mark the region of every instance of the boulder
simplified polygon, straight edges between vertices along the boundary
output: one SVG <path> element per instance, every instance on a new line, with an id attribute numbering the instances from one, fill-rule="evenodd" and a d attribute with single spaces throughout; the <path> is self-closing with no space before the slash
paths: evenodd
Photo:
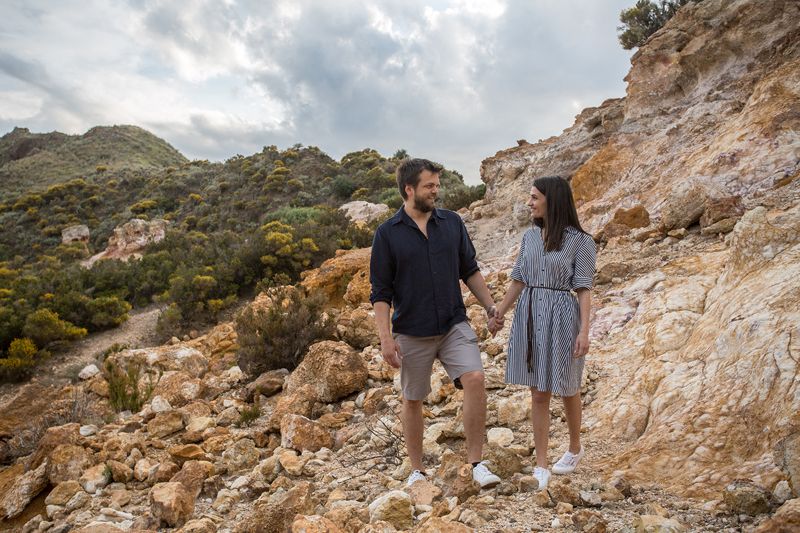
<path id="1" fill-rule="evenodd" d="M 88 467 L 92 465 L 92 453 L 81 446 L 72 444 L 64 444 L 57 447 L 50 453 L 47 464 L 48 477 L 50 484 L 55 485 L 65 481 L 73 480 L 77 480 Z"/>
<path id="2" fill-rule="evenodd" d="M 735 221 L 739 219 L 744 213 L 744 209 L 741 197 L 737 195 L 711 199 L 706 204 L 705 209 L 699 221 L 701 228 L 706 228 L 715 224 L 723 220 L 729 219 Z"/>
<path id="3" fill-rule="evenodd" d="M 369 504 L 370 523 L 374 523 L 380 521 L 388 522 L 398 530 L 410 529 L 413 525 L 414 511 L 412 499 L 406 492 L 395 490 L 379 497 Z"/>
<path id="4" fill-rule="evenodd" d="M 100 372 L 99 368 L 94 364 L 90 364 L 83 368 L 79 373 L 78 377 L 82 380 L 87 380 L 99 374 Z"/>
<path id="5" fill-rule="evenodd" d="M 319 268 L 303 273 L 301 285 L 310 293 L 323 292 L 327 297 L 329 302 L 334 305 L 340 302 L 342 297 L 342 289 L 348 290 L 342 286 L 342 280 L 362 278 L 366 278 L 366 284 L 369 285 L 368 274 L 364 276 L 361 272 L 368 271 L 371 251 L 370 247 L 353 250 L 337 250 L 335 256 L 323 262 Z"/>
<path id="6" fill-rule="evenodd" d="M 583 533 L 606 533 L 608 530 L 608 524 L 600 512 L 587 509 L 581 509 L 571 515 L 572 521 L 576 529 Z"/>
<path id="7" fill-rule="evenodd" d="M 65 227 L 61 232 L 62 240 L 62 244 L 70 244 L 75 242 L 82 243 L 88 243 L 90 235 L 90 231 L 88 226 L 82 224 Z"/>
<path id="8" fill-rule="evenodd" d="M 479 483 L 473 479 L 472 472 L 472 464 L 463 464 L 457 469 L 457 474 L 453 482 L 447 486 L 445 494 L 448 498 L 454 496 L 462 503 L 470 497 L 480 493 L 481 488 Z"/>
<path id="9" fill-rule="evenodd" d="M 800 531 L 800 498 L 787 500 L 769 519 L 762 523 L 756 528 L 755 533 L 787 533 Z"/>
<path id="10" fill-rule="evenodd" d="M 313 515 L 297 515 L 292 522 L 291 529 L 291 533 L 347 533 L 329 519 L 323 516 Z"/>
<path id="11" fill-rule="evenodd" d="M 104 464 L 99 464 L 85 470 L 80 477 L 79 482 L 85 491 L 90 494 L 94 494 L 100 489 L 106 486 L 111 480 L 111 471 L 109 467 Z"/>
<path id="12" fill-rule="evenodd" d="M 150 491 L 150 509 L 152 514 L 160 523 L 164 523 L 171 527 L 178 527 L 183 525 L 192 515 L 194 511 L 194 499 L 184 485 L 178 482 L 167 482 L 154 485 Z"/>
<path id="13" fill-rule="evenodd" d="M 231 446 L 222 453 L 222 460 L 230 472 L 234 472 L 246 469 L 252 469 L 258 463 L 260 456 L 259 452 L 252 439 L 246 438 L 238 440 Z"/>
<path id="14" fill-rule="evenodd" d="M 677 520 L 656 515 L 638 515 L 633 521 L 632 525 L 636 533 L 682 533 L 687 531 L 687 528 Z"/>
<path id="15" fill-rule="evenodd" d="M 325 402 L 334 402 L 364 388 L 367 380 L 367 367 L 361 355 L 344 342 L 324 341 L 312 345 L 301 363 L 291 374 L 286 381 L 286 391 L 293 392 L 305 385 L 311 385 L 314 391 L 316 399 Z"/>
<path id="16" fill-rule="evenodd" d="M 304 450 L 317 451 L 322 448 L 333 448 L 334 442 L 332 435 L 325 427 L 300 415 L 287 415 L 282 419 L 281 426 L 281 446 L 285 448 L 291 448 L 302 452 Z"/>
<path id="17" fill-rule="evenodd" d="M 552 500 L 557 503 L 560 502 L 566 502 L 576 507 L 581 505 L 582 501 L 580 497 L 579 491 L 576 486 L 572 484 L 571 480 L 568 478 L 560 479 L 562 478 L 555 479 L 551 478 L 551 481 L 548 485 L 547 490 Z"/>
<path id="18" fill-rule="evenodd" d="M 188 521 L 184 526 L 179 529 L 176 533 L 216 533 L 218 529 L 214 521 L 209 518 L 202 518 Z"/>
<path id="19" fill-rule="evenodd" d="M 284 492 L 279 492 L 274 494 L 264 493 L 252 504 L 251 511 L 244 516 L 235 527 L 234 531 L 238 533 L 249 533 L 255 531 L 262 533 L 284 533 L 290 528 L 295 516 L 300 515 L 313 514 L 316 504 L 312 497 L 314 486 L 307 482 L 301 482 Z"/>
<path id="20" fill-rule="evenodd" d="M 64 506 L 77 493 L 84 490 L 83 489 L 78 481 L 73 480 L 62 482 L 55 486 L 47 496 L 44 504 L 49 505 Z"/>
<path id="21" fill-rule="evenodd" d="M 289 373 L 286 369 L 269 370 L 263 373 L 257 378 L 245 387 L 246 394 L 245 401 L 249 402 L 253 401 L 254 396 L 256 392 L 268 397 L 280 392 L 283 388 L 284 383 Z"/>
<path id="22" fill-rule="evenodd" d="M 200 397 L 202 389 L 202 382 L 200 378 L 192 377 L 189 373 L 181 371 L 168 371 L 163 374 L 159 380 L 154 390 L 155 394 L 167 400 L 172 407 L 180 407 Z"/>
<path id="23" fill-rule="evenodd" d="M 10 519 L 15 517 L 22 513 L 27 506 L 48 484 L 48 480 L 45 462 L 37 468 L 20 474 L 10 483 L 10 487 L 4 494 L 0 495 L 0 518 Z"/>
<path id="24" fill-rule="evenodd" d="M 147 425 L 148 433 L 154 438 L 163 438 L 183 429 L 183 417 L 180 412 L 173 410 L 163 412 L 156 415 Z"/>
<path id="25" fill-rule="evenodd" d="M 354 309 L 346 308 L 338 315 L 336 326 L 338 337 L 350 345 L 358 349 L 362 349 L 368 346 L 380 344 L 375 323 L 374 312 L 371 305 L 367 303 L 363 303 Z"/>
<path id="26" fill-rule="evenodd" d="M 110 472 L 112 480 L 115 482 L 126 483 L 133 479 L 133 471 L 131 467 L 121 462 L 113 460 L 109 460 L 105 462 Z"/>
<path id="27" fill-rule="evenodd" d="M 498 400 L 497 405 L 497 412 L 498 424 L 505 426 L 515 427 L 519 424 L 526 421 L 530 418 L 531 406 L 530 393 L 517 393 L 512 396 Z"/>
<path id="28" fill-rule="evenodd" d="M 769 512 L 771 508 L 770 500 L 772 495 L 769 492 L 755 484 L 749 480 L 736 480 L 726 486 L 723 492 L 723 500 L 727 507 L 733 512 L 737 514 L 744 514 L 754 516 L 760 514 Z"/>
<path id="29" fill-rule="evenodd" d="M 502 479 L 507 479 L 511 477 L 522 470 L 522 463 L 520 457 L 515 453 L 502 446 L 494 445 L 489 445 L 484 448 L 483 457 L 490 462 L 490 470 Z"/>
<path id="30" fill-rule="evenodd" d="M 339 208 L 340 211 L 344 212 L 345 216 L 353 222 L 359 224 L 365 224 L 377 219 L 391 212 L 391 208 L 384 204 L 376 204 L 361 200 L 357 200 L 342 204 Z"/>
<path id="31" fill-rule="evenodd" d="M 513 431 L 507 428 L 498 427 L 492 428 L 487 432 L 487 444 L 504 447 L 509 445 L 513 442 L 514 436 Z"/>
<path id="32" fill-rule="evenodd" d="M 170 446 L 167 450 L 171 457 L 176 460 L 178 464 L 182 464 L 187 461 L 196 460 L 202 460 L 206 458 L 204 450 L 199 446 L 195 444 L 187 444 L 185 445 L 180 445 Z"/>
<path id="33" fill-rule="evenodd" d="M 169 482 L 177 482 L 183 484 L 193 499 L 199 495 L 203 487 L 203 484 L 206 479 L 213 475 L 215 470 L 213 464 L 207 461 L 190 460 L 184 463 L 180 471 L 171 478 Z"/>
<path id="34" fill-rule="evenodd" d="M 280 428 L 282 419 L 289 414 L 295 414 L 310 417 L 317 399 L 317 391 L 315 387 L 310 384 L 305 384 L 290 392 L 284 392 L 279 398 L 275 406 L 267 424 L 269 429 L 279 430 Z"/>
<path id="35" fill-rule="evenodd" d="M 707 187 L 698 180 L 690 180 L 677 185 L 670 196 L 666 200 L 661 212 L 661 230 L 666 231 L 681 228 L 687 228 L 697 223 L 704 212 L 711 193 Z"/>

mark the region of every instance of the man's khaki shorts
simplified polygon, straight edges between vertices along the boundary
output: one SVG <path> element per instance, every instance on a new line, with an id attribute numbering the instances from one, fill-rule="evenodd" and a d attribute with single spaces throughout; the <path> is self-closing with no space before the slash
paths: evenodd
<path id="1" fill-rule="evenodd" d="M 438 357 L 449 377 L 453 380 L 470 371 L 483 371 L 477 336 L 468 323 L 464 321 L 455 325 L 444 335 L 419 337 L 396 333 L 395 337 L 403 357 L 401 364 L 401 382 L 403 397 L 409 400 L 423 400 L 431 391 L 430 381 L 434 359 Z"/>

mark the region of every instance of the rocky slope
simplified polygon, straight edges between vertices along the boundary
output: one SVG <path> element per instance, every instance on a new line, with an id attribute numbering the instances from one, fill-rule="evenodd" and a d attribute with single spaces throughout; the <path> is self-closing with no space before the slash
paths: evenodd
<path id="1" fill-rule="evenodd" d="M 312 345 L 299 369 L 245 377 L 236 364 L 236 333 L 229 322 L 203 336 L 157 348 L 124 350 L 108 356 L 116 365 L 142 367 L 141 386 L 153 385 L 152 396 L 137 413 L 109 414 L 109 382 L 90 366 L 73 387 L 53 389 L 35 382 L 1 398 L 0 455 L 7 466 L 0 474 L 0 528 L 28 531 L 363 531 L 531 531 L 568 529 L 582 531 L 793 531 L 800 526 L 800 393 L 798 389 L 800 242 L 800 138 L 800 7 L 795 1 L 707 1 L 688 4 L 634 56 L 627 96 L 584 111 L 564 134 L 534 145 L 523 143 L 484 161 L 483 175 L 489 189 L 486 201 L 465 212 L 495 297 L 503 295 L 518 239 L 528 222 L 523 205 L 533 176 L 557 173 L 571 176 L 584 222 L 600 242 L 589 359 L 584 387 L 586 459 L 577 473 L 538 493 L 532 478 L 528 391 L 503 384 L 505 333 L 489 339 L 480 308 L 467 299 L 469 317 L 479 334 L 489 393 L 487 457 L 504 480 L 495 490 L 477 491 L 464 466 L 460 394 L 437 366 L 426 406 L 425 456 L 432 478 L 406 490 L 402 484 L 410 469 L 400 443 L 398 375 L 381 361 L 368 302 L 368 249 L 339 254 L 302 280 L 310 291 L 324 290 L 334 303 L 337 339 Z M 561 408 L 553 403 L 552 457 L 567 444 Z M 263 293 L 251 305 L 272 305 Z"/>
<path id="2" fill-rule="evenodd" d="M 583 112 L 560 137 L 512 148 L 484 161 L 482 171 L 489 188 L 488 201 L 473 211 L 473 233 L 496 269 L 506 268 L 526 223 L 523 205 L 534 176 L 558 173 L 571 178 L 583 225 L 600 240 L 592 356 L 604 377 L 596 399 L 603 407 L 590 411 L 586 424 L 594 434 L 624 438 L 630 443 L 626 452 L 605 461 L 608 468 L 620 469 L 633 479 L 662 479 L 672 491 L 714 499 L 722 485 L 741 476 L 771 488 L 786 475 L 782 443 L 798 438 L 800 399 L 798 372 L 800 207 L 800 4 L 786 1 L 766 2 L 708 0 L 687 5 L 633 57 L 626 97 Z"/>

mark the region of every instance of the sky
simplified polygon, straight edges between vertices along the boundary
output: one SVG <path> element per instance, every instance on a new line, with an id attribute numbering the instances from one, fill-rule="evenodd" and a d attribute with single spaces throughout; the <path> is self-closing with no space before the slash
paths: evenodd
<path id="1" fill-rule="evenodd" d="M 624 78 L 629 68 L 631 52 L 623 50 L 616 39 L 620 11 L 634 4 L 635 0 L 195 0 L 183 2 L 159 0 L 2 0 L 0 10 L 0 135 L 20 126 L 35 132 L 59 131 L 79 135 L 95 125 L 136 124 L 168 141 L 190 159 L 224 160 L 236 154 L 249 155 L 273 144 L 282 149 L 297 144 L 317 146 L 337 160 L 347 153 L 370 147 L 389 157 L 402 147 L 412 156 L 429 158 L 461 173 L 468 183 L 478 183 L 480 162 L 524 138 L 530 142 L 556 135 L 571 125 L 580 110 L 626 94 Z"/>

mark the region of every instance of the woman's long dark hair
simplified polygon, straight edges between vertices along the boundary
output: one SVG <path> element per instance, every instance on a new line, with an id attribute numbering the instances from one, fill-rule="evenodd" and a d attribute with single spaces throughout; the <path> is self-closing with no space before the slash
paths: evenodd
<path id="1" fill-rule="evenodd" d="M 583 233 L 587 233 L 580 225 L 570 185 L 564 178 L 557 176 L 538 177 L 532 185 L 546 197 L 546 210 L 545 219 L 539 218 L 533 218 L 534 224 L 540 228 L 546 227 L 545 251 L 555 251 L 561 248 L 565 228 L 571 226 Z"/>

